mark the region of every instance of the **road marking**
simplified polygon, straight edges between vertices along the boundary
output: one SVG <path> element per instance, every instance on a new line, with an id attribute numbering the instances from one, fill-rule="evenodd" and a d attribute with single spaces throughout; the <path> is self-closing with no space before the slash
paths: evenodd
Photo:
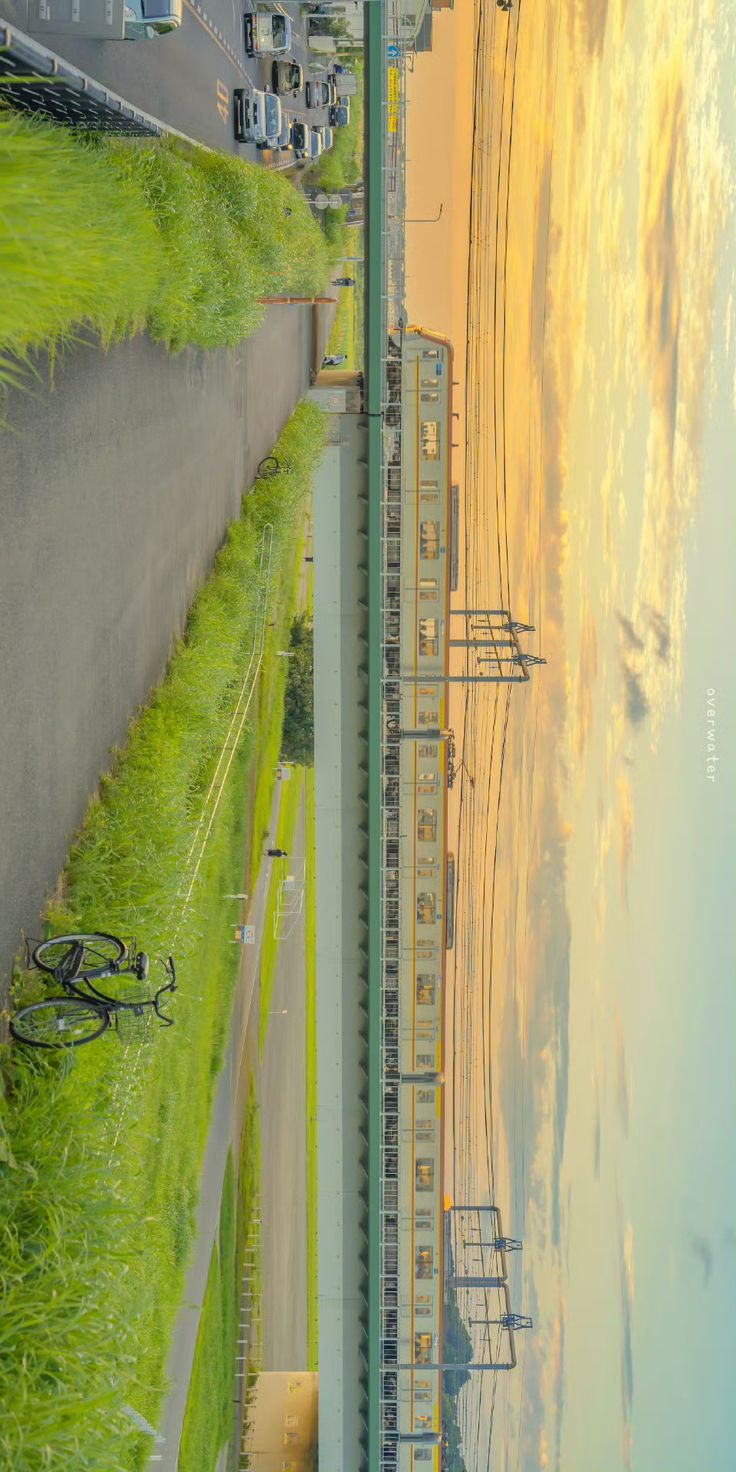
<path id="1" fill-rule="evenodd" d="M 233 48 L 226 41 L 220 39 L 216 30 L 209 22 L 207 12 L 203 11 L 196 0 L 184 0 L 184 4 L 197 22 L 207 33 L 213 42 L 234 65 L 244 80 L 248 81 L 247 74 L 239 61 Z"/>
<path id="2" fill-rule="evenodd" d="M 216 84 L 217 102 L 217 109 L 222 119 L 223 124 L 227 124 L 229 112 L 229 91 L 225 84 L 218 79 Z"/>

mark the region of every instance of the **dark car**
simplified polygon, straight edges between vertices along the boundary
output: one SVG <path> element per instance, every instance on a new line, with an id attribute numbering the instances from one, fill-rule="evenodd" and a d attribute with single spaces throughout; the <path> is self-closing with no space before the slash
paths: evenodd
<path id="1" fill-rule="evenodd" d="M 299 121 L 295 121 L 292 127 L 291 134 L 291 145 L 297 158 L 302 158 L 306 157 L 309 147 L 309 136 L 310 130 L 306 123 Z"/>
<path id="2" fill-rule="evenodd" d="M 328 119 L 329 125 L 333 127 L 347 127 L 349 123 L 349 109 L 343 104 L 338 104 L 329 106 Z"/>

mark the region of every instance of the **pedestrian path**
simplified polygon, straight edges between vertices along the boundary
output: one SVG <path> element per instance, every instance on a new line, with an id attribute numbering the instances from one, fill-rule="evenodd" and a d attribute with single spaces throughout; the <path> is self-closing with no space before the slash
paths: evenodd
<path id="1" fill-rule="evenodd" d="M 248 1097 L 249 1064 L 247 1042 L 251 1008 L 259 975 L 265 910 L 272 865 L 263 862 L 248 909 L 248 923 L 255 927 L 256 944 L 245 947 L 232 1009 L 229 1044 L 217 1088 L 203 1161 L 193 1252 L 187 1273 L 182 1303 L 177 1316 L 166 1372 L 170 1388 L 160 1418 L 158 1437 L 149 1462 L 152 1472 L 176 1472 L 181 1438 L 199 1326 L 212 1253 L 219 1226 L 221 1197 L 228 1152 L 232 1144 L 237 1149 Z M 270 817 L 268 845 L 275 843 L 282 787 L 277 783 Z"/>

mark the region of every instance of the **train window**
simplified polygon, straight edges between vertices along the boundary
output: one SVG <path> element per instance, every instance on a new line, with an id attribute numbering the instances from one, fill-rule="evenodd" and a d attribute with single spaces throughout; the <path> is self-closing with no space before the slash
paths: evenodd
<path id="1" fill-rule="evenodd" d="M 430 758 L 436 758 L 438 754 L 438 748 L 436 744 L 420 744 L 418 748 L 418 753 L 419 757 Z"/>
<path id="2" fill-rule="evenodd" d="M 427 601 L 436 601 L 439 597 L 439 583 L 437 579 L 427 578 L 421 578 L 419 584 L 419 594 L 420 600 Z"/>
<path id="3" fill-rule="evenodd" d="M 421 422 L 421 448 L 424 458 L 430 460 L 438 460 L 440 456 L 440 421 L 427 419 Z"/>
<path id="4" fill-rule="evenodd" d="M 418 1304 L 415 1307 L 415 1317 L 430 1317 L 432 1314 L 432 1305 Z"/>
<path id="5" fill-rule="evenodd" d="M 419 1089 L 417 1092 L 417 1102 L 420 1104 L 434 1105 L 434 1089 Z"/>
<path id="6" fill-rule="evenodd" d="M 419 1005 L 434 1005 L 436 996 L 436 975 L 427 973 L 418 973 L 416 979 L 416 1000 Z"/>
<path id="7" fill-rule="evenodd" d="M 416 905 L 416 913 L 417 923 L 422 924 L 434 924 L 436 921 L 436 893 L 429 891 L 424 891 L 417 894 Z"/>
<path id="8" fill-rule="evenodd" d="M 434 1189 L 434 1171 L 435 1167 L 433 1158 L 417 1158 L 415 1162 L 415 1187 L 417 1191 L 430 1191 Z"/>
<path id="9" fill-rule="evenodd" d="M 421 1246 L 416 1248 L 415 1253 L 415 1277 L 418 1279 L 431 1279 L 433 1275 L 434 1257 L 434 1250 L 432 1246 Z"/>
<path id="10" fill-rule="evenodd" d="M 431 1068 L 435 1065 L 435 1055 L 431 1053 L 419 1053 L 416 1055 L 418 1066 L 422 1067 Z"/>
<path id="11" fill-rule="evenodd" d="M 421 726 L 438 726 L 439 715 L 437 709 L 426 709 L 418 712 L 418 724 Z"/>
<path id="12" fill-rule="evenodd" d="M 418 1231 L 429 1231 L 433 1230 L 433 1212 L 432 1208 L 419 1207 L 415 1213 L 415 1226 Z"/>
<path id="13" fill-rule="evenodd" d="M 432 1336 L 431 1332 L 421 1332 L 414 1335 L 414 1361 L 418 1364 L 427 1364 L 431 1362 L 432 1344 Z M 417 1452 L 424 1449 L 418 1447 L 415 1451 L 415 1458 Z"/>
<path id="14" fill-rule="evenodd" d="M 423 391 L 421 394 L 421 401 L 427 403 L 438 403 L 440 398 L 440 394 L 438 390 L 432 390 L 430 391 Z"/>
<path id="15" fill-rule="evenodd" d="M 420 556 L 426 560 L 437 560 L 439 556 L 440 534 L 439 522 L 435 520 L 425 520 L 420 523 Z"/>

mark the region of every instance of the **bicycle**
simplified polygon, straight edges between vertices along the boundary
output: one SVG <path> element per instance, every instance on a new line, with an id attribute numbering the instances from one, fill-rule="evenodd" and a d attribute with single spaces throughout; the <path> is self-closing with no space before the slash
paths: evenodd
<path id="1" fill-rule="evenodd" d="M 275 454 L 271 454 L 260 461 L 256 471 L 256 479 L 264 480 L 272 478 L 282 473 L 290 474 L 292 470 L 292 464 L 283 456 L 279 457 Z"/>
<path id="2" fill-rule="evenodd" d="M 172 956 L 160 962 L 169 979 L 154 995 L 110 996 L 111 987 L 101 990 L 99 983 L 132 976 L 143 986 L 148 980 L 150 965 L 148 954 L 136 950 L 136 940 L 127 946 L 116 936 L 102 932 L 53 936 L 30 949 L 27 964 L 36 968 L 62 988 L 63 993 L 23 1006 L 10 1021 L 10 1032 L 16 1040 L 29 1046 L 47 1049 L 78 1047 L 94 1041 L 113 1027 L 122 1041 L 144 1041 L 155 1012 L 161 1026 L 173 1026 L 175 1021 L 159 1008 L 159 999 L 164 993 L 177 991 L 175 963 Z"/>

